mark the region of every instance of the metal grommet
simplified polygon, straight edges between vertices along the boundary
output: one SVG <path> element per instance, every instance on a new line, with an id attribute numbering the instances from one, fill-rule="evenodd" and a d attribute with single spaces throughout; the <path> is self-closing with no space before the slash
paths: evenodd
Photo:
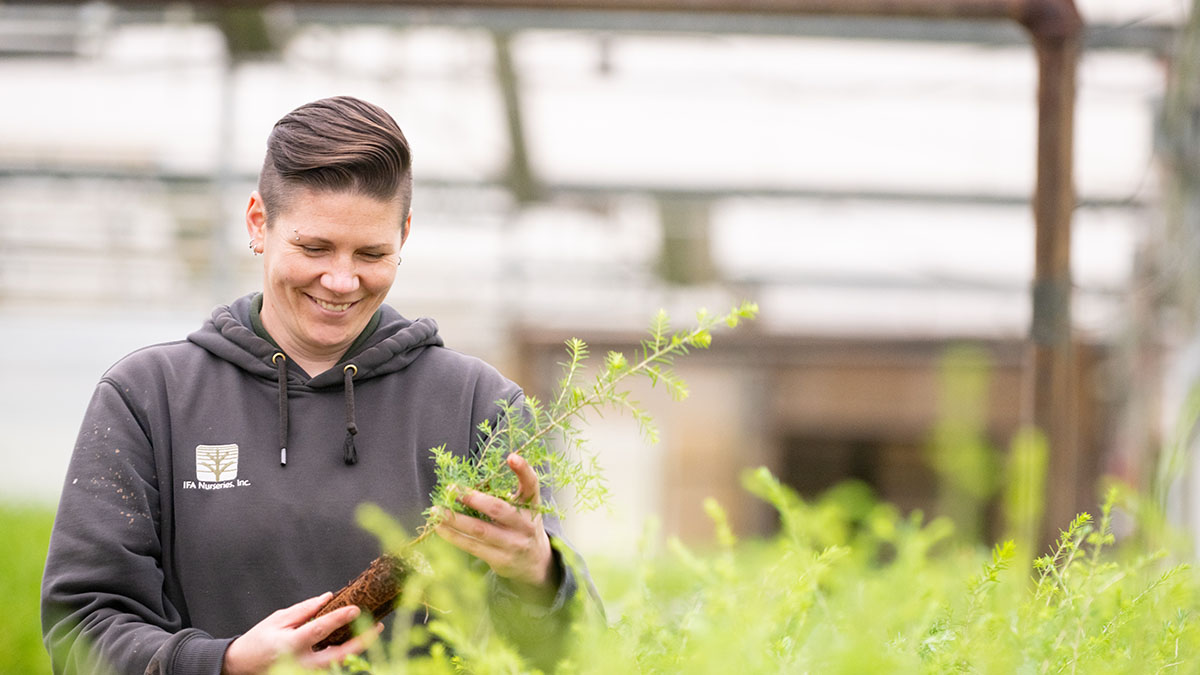
<path id="1" fill-rule="evenodd" d="M 357 375 L 358 369 L 356 365 L 352 364 L 348 364 L 343 368 L 343 372 L 344 372 L 350 369 L 353 369 L 352 377 Z"/>
<path id="2" fill-rule="evenodd" d="M 287 357 L 283 352 L 276 352 L 271 359 L 272 364 L 276 364 L 278 358 L 283 358 L 285 361 Z"/>

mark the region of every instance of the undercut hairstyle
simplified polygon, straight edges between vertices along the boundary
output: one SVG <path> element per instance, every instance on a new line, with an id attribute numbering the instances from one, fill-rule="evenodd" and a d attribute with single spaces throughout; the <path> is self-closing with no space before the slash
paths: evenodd
<path id="1" fill-rule="evenodd" d="M 408 216 L 412 195 L 411 152 L 406 138 L 393 118 L 380 107 L 353 97 L 340 96 L 323 99 L 300 106 L 279 120 L 268 137 L 266 154 L 257 186 L 266 211 L 268 227 L 272 225 L 275 217 L 289 209 L 296 188 L 304 188 L 320 192 L 353 192 L 382 201 L 398 200 L 402 221 Z"/>

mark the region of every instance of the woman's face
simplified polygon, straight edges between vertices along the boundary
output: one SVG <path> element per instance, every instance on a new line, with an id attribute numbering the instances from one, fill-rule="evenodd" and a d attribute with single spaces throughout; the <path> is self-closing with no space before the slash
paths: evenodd
<path id="1" fill-rule="evenodd" d="M 352 192 L 332 192 L 297 189 L 286 211 L 277 214 L 269 230 L 260 195 L 253 193 L 247 211 L 247 224 L 253 242 L 260 242 L 264 261 L 263 309 L 261 316 L 266 330 L 288 354 L 302 362 L 336 362 L 363 329 L 384 300 L 395 278 L 400 250 L 407 235 L 407 220 L 398 201 L 382 201 Z"/>

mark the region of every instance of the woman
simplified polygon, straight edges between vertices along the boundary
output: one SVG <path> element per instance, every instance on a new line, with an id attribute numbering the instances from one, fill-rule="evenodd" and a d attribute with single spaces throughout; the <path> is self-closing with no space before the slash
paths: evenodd
<path id="1" fill-rule="evenodd" d="M 354 525 L 354 510 L 359 503 L 376 502 L 411 527 L 417 525 L 435 480 L 429 449 L 440 445 L 467 454 L 477 443 L 477 424 L 498 415 L 497 401 L 520 402 L 522 391 L 484 362 L 444 349 L 433 320 L 408 320 L 382 302 L 393 284 L 411 223 L 411 159 L 407 140 L 386 111 L 355 98 L 337 97 L 303 105 L 280 120 L 271 133 L 257 191 L 251 195 L 245 216 L 252 252 L 263 257 L 263 290 L 216 309 L 209 320 L 186 340 L 143 348 L 117 363 L 101 379 L 84 419 L 63 489 L 43 582 L 43 630 L 56 672 L 90 672 L 95 658 L 121 673 L 261 673 L 284 654 L 317 668 L 362 650 L 371 635 L 313 652 L 313 645 L 358 615 L 352 606 L 310 621 L 330 595 L 379 554 L 378 542 Z M 559 625 L 577 583 L 550 545 L 558 523 L 473 491 L 461 501 L 492 518 L 487 522 L 455 514 L 437 529 L 440 536 L 486 562 L 496 577 L 492 602 L 525 608 L 549 630 Z M 539 499 L 538 477 L 520 457 L 508 459 L 527 499 Z"/>

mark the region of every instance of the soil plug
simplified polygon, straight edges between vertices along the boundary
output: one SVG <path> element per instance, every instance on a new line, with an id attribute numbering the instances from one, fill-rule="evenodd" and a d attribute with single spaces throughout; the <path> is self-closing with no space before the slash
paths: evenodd
<path id="1" fill-rule="evenodd" d="M 369 615 L 377 622 L 390 613 L 395 607 L 395 602 L 401 591 L 404 580 L 408 573 L 408 568 L 398 556 L 385 554 L 377 558 L 362 572 L 334 595 L 332 599 L 318 612 L 317 617 L 350 605 L 358 605 L 364 616 Z M 348 624 L 335 631 L 313 647 L 314 651 L 330 646 L 342 644 L 353 637 L 353 624 Z"/>

